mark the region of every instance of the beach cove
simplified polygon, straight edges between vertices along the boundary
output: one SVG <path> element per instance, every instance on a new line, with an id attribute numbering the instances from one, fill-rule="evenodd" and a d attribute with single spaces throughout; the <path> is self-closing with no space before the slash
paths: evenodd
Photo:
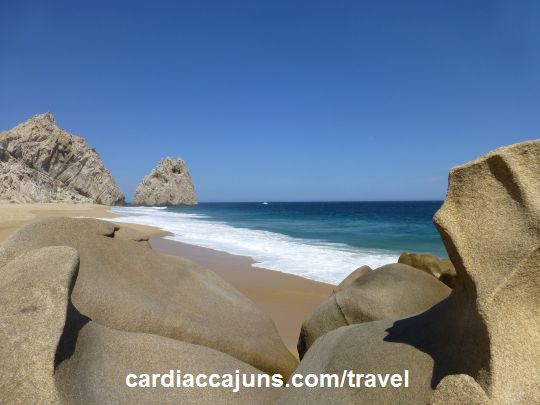
<path id="1" fill-rule="evenodd" d="M 540 2 L 369 1 L 349 2 L 316 1 L 107 1 L 27 0 L 0 3 L 0 405 L 99 405 L 106 404 L 163 405 L 540 405 L 540 75 Z"/>
<path id="2" fill-rule="evenodd" d="M 537 379 L 537 345 L 529 345 L 539 323 L 536 284 L 540 235 L 536 219 L 540 142 L 530 141 L 498 149 L 451 171 L 447 197 L 433 218 L 456 269 L 430 254 L 401 254 L 399 263 L 390 263 L 374 269 L 363 265 L 334 285 L 272 270 L 255 268 L 253 259 L 168 239 L 176 235 L 146 224 L 125 224 L 126 218 L 110 213 L 110 207 L 91 204 L 4 204 L 0 206 L 0 268 L 4 275 L 0 284 L 3 328 L 1 338 L 7 343 L 0 353 L 7 367 L 6 381 L 20 381 L 2 394 L 26 402 L 37 396 L 53 403 L 74 403 L 85 391 L 102 402 L 121 396 L 133 400 L 198 401 L 202 392 L 206 404 L 225 396 L 228 403 L 325 403 L 329 395 L 349 401 L 392 403 L 396 396 L 383 385 L 358 392 L 356 384 L 336 385 L 332 392 L 317 384 L 327 379 L 359 381 L 363 376 L 392 375 L 401 386 L 399 370 L 406 370 L 407 388 L 401 394 L 407 403 L 461 401 L 488 404 L 493 397 L 496 403 L 509 403 L 512 397 L 530 403 L 538 396 L 521 377 L 525 373 Z M 156 379 L 179 367 L 189 369 L 186 391 L 170 391 Z M 257 378 L 261 385 L 252 390 L 229 389 L 232 369 L 243 387 L 254 387 L 246 377 Z M 191 385 L 189 378 L 206 379 L 209 375 L 222 377 L 228 385 Z M 156 391 L 148 391 L 150 374 L 132 370 L 161 367 L 166 373 L 151 373 Z M 489 227 L 497 243 L 487 243 L 483 237 Z M 30 355 L 5 360 L 22 351 Z M 43 378 L 46 383 L 37 387 L 32 381 Z M 531 308 L 533 316 L 515 308 Z M 131 380 L 142 375 L 140 387 Z M 506 360 L 510 355 L 514 359 L 510 368 Z M 435 377 L 436 388 L 426 381 Z M 519 234 L 520 250 L 514 247 Z M 498 228 L 491 227 L 497 217 Z"/>

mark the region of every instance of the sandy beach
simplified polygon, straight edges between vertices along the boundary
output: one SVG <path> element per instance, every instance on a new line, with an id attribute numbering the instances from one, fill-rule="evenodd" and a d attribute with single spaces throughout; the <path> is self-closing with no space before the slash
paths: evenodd
<path id="1" fill-rule="evenodd" d="M 188 259 L 213 271 L 246 296 L 271 317 L 287 347 L 297 357 L 296 346 L 301 324 L 332 291 L 333 285 L 314 281 L 297 276 L 270 270 L 252 267 L 253 260 L 249 257 L 233 255 L 227 253 L 169 240 L 163 238 L 167 233 L 158 228 L 142 225 L 119 223 L 123 227 L 128 227 L 143 231 L 151 236 L 150 243 L 155 250 L 166 254 L 179 256 Z M 65 216 L 74 217 L 108 218 L 113 222 L 118 215 L 111 213 L 106 206 L 91 204 L 70 204 L 54 203 L 52 204 L 0 204 L 0 241 L 4 240 L 22 226 L 44 218 Z"/>

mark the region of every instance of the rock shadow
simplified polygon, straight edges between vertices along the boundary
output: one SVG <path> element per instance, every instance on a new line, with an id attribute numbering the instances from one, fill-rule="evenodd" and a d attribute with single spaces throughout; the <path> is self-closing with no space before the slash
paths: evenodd
<path id="1" fill-rule="evenodd" d="M 395 321 L 391 327 L 386 330 L 388 334 L 383 340 L 389 342 L 408 344 L 429 355 L 434 360 L 434 367 L 430 386 L 435 389 L 439 382 L 447 375 L 460 374 L 468 374 L 480 382 L 488 384 L 490 362 L 489 339 L 486 327 L 482 319 L 476 310 L 468 306 L 464 307 L 459 291 L 454 291 L 448 298 L 435 305 L 426 311 L 415 316 Z"/>

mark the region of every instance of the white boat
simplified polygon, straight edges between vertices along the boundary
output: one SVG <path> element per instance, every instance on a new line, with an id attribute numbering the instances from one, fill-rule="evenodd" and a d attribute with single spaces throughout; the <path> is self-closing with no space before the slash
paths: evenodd
<path id="1" fill-rule="evenodd" d="M 261 204 L 265 205 L 268 205 L 268 202 L 264 202 Z"/>

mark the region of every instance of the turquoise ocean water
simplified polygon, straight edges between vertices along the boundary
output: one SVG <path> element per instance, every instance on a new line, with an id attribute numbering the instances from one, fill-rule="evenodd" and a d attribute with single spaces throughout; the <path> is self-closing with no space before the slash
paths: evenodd
<path id="1" fill-rule="evenodd" d="M 324 202 L 214 203 L 204 203 L 191 207 L 116 207 L 112 211 L 126 216 L 121 221 L 157 226 L 172 233 L 171 239 L 236 254 L 250 256 L 257 262 L 254 266 L 295 274 L 320 281 L 337 282 L 361 265 L 367 264 L 374 268 L 389 263 L 395 262 L 402 251 L 409 251 L 430 253 L 446 258 L 446 252 L 431 219 L 441 205 L 442 201 L 419 201 L 415 202 Z"/>

